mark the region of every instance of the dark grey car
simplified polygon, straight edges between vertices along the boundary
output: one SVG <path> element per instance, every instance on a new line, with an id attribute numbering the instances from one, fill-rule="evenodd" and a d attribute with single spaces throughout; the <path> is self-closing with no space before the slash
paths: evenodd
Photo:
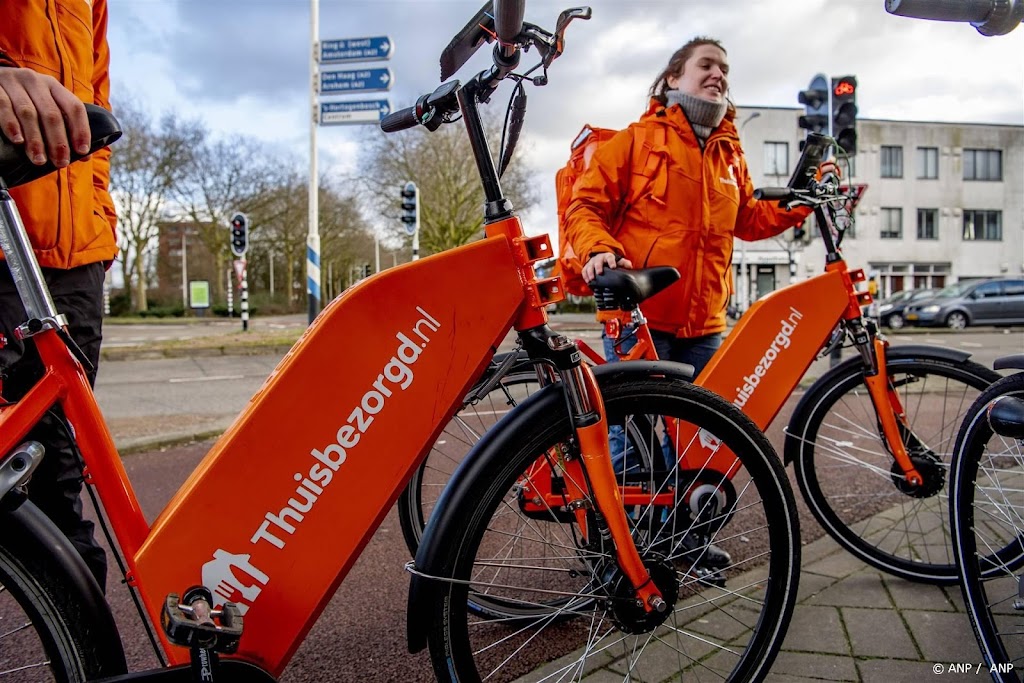
<path id="1" fill-rule="evenodd" d="M 878 318 L 883 326 L 893 329 L 901 329 L 905 326 L 904 314 L 906 307 L 915 301 L 920 301 L 924 299 L 933 297 L 940 291 L 936 289 L 916 289 L 914 290 L 902 290 L 885 299 L 878 302 Z"/>
<path id="2" fill-rule="evenodd" d="M 1005 325 L 1024 324 L 1024 279 L 988 279 L 960 283 L 944 288 L 934 298 L 913 302 L 906 307 L 903 317 L 908 324 L 922 326 L 944 325 L 952 329 L 962 329 L 970 325 Z"/>

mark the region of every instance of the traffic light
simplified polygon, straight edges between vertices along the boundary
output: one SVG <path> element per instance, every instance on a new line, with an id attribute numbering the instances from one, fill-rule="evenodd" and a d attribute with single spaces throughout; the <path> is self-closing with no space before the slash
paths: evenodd
<path id="1" fill-rule="evenodd" d="M 410 235 L 414 235 L 417 231 L 419 226 L 418 189 L 414 182 L 407 182 L 403 187 L 401 191 L 401 205 L 403 212 L 401 219 L 405 226 L 406 232 Z"/>
<path id="2" fill-rule="evenodd" d="M 857 109 L 856 100 L 857 81 L 855 76 L 846 76 L 832 79 L 832 135 L 835 139 L 842 153 L 849 155 L 855 154 L 857 141 L 856 124 Z"/>
<path id="3" fill-rule="evenodd" d="M 800 92 L 798 96 L 799 103 L 805 105 L 805 115 L 800 116 L 798 120 L 799 127 L 811 132 L 822 133 L 827 132 L 829 123 L 828 113 L 829 97 L 828 84 L 826 78 L 823 74 L 817 74 L 811 81 L 808 89 Z"/>
<path id="4" fill-rule="evenodd" d="M 363 276 L 364 278 L 368 278 L 371 274 L 371 268 L 370 264 L 364 264 L 363 271 Z"/>
<path id="5" fill-rule="evenodd" d="M 247 216 L 242 213 L 236 213 L 231 219 L 231 235 L 230 244 L 232 253 L 238 257 L 242 257 L 246 253 L 248 246 L 248 228 L 249 222 Z"/>

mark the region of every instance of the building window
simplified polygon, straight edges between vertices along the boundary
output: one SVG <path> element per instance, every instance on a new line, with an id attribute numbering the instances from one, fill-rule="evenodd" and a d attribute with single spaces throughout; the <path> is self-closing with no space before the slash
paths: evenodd
<path id="1" fill-rule="evenodd" d="M 963 210 L 963 241 L 1002 241 L 1001 211 L 995 210 Z"/>
<path id="2" fill-rule="evenodd" d="M 903 150 L 901 146 L 881 146 L 881 178 L 903 178 Z"/>
<path id="3" fill-rule="evenodd" d="M 964 149 L 963 157 L 964 180 L 1002 181 L 1001 150 L 973 149 Z"/>
<path id="4" fill-rule="evenodd" d="M 902 236 L 902 208 L 881 208 L 881 215 L 882 222 L 880 236 L 883 239 L 900 239 Z"/>
<path id="5" fill-rule="evenodd" d="M 768 176 L 772 175 L 781 176 L 789 175 L 788 160 L 788 142 L 774 142 L 766 141 L 764 144 L 764 174 Z"/>
<path id="6" fill-rule="evenodd" d="M 921 240 L 934 240 L 938 239 L 938 231 L 937 227 L 938 217 L 938 213 L 937 209 L 917 209 L 917 238 Z"/>
<path id="7" fill-rule="evenodd" d="M 938 179 L 938 148 L 932 147 L 917 147 L 917 179 Z"/>

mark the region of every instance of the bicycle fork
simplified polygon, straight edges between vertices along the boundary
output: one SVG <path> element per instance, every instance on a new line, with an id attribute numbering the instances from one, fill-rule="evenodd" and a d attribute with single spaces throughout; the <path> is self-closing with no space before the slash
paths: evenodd
<path id="1" fill-rule="evenodd" d="M 907 449 L 900 429 L 907 430 L 905 410 L 897 392 L 889 378 L 886 355 L 888 344 L 867 330 L 862 323 L 853 326 L 855 344 L 863 359 L 866 366 L 865 381 L 885 441 L 895 461 L 902 472 L 909 487 L 918 488 L 924 484 L 924 477 L 915 466 Z"/>
<path id="2" fill-rule="evenodd" d="M 664 612 L 668 606 L 643 563 L 632 536 L 611 459 L 607 419 L 603 400 L 592 369 L 581 362 L 581 354 L 574 342 L 545 328 L 523 335 L 524 346 L 554 363 L 559 373 L 580 452 L 578 460 L 572 453 L 565 454 L 561 465 L 564 471 L 568 509 L 575 515 L 584 540 L 589 540 L 587 487 L 597 508 L 594 512 L 599 524 L 599 533 L 608 535 L 619 567 L 633 587 L 637 601 L 648 612 Z M 544 350 L 538 349 L 538 343 L 544 343 Z"/>

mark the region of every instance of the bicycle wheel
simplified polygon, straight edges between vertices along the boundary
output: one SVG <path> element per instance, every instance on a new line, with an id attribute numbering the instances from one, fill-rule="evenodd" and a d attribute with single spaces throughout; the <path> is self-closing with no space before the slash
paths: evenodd
<path id="1" fill-rule="evenodd" d="M 1024 655 L 1024 611 L 1014 606 L 1020 601 L 1020 569 L 1024 561 L 1024 449 L 1021 441 L 994 434 L 985 418 L 985 409 L 994 397 L 1008 395 L 1024 399 L 1024 374 L 1018 372 L 994 384 L 978 398 L 965 417 L 957 442 L 951 485 L 953 545 L 955 559 L 961 571 L 961 589 L 984 659 L 992 667 L 991 674 L 995 681 L 1021 681 L 1019 671 Z"/>
<path id="2" fill-rule="evenodd" d="M 529 680 L 579 681 L 592 674 L 614 680 L 661 680 L 678 675 L 755 681 L 767 673 L 785 634 L 796 598 L 799 558 L 799 535 L 793 497 L 783 470 L 768 441 L 740 411 L 708 391 L 676 379 L 609 378 L 601 385 L 609 420 L 645 433 L 643 442 L 652 453 L 668 438 L 700 426 L 702 432 L 676 447 L 686 455 L 687 469 L 648 484 L 652 496 L 668 491 L 692 492 L 717 480 L 716 490 L 698 498 L 703 508 L 727 489 L 729 505 L 708 516 L 692 511 L 693 496 L 680 495 L 675 507 L 627 506 L 632 533 L 643 559 L 669 607 L 664 613 L 647 613 L 637 606 L 609 547 L 601 542 L 590 500 L 586 543 L 576 515 L 547 506 L 538 512 L 535 494 L 541 484 L 530 475 L 538 460 L 548 459 L 549 472 L 560 472 L 551 453 L 573 443 L 573 433 L 563 405 L 544 413 L 490 460 L 488 471 L 479 473 L 479 495 L 464 498 L 462 508 L 449 513 L 461 522 L 444 540 L 444 575 L 454 577 L 440 588 L 429 614 L 428 640 L 437 679 L 458 682 Z M 706 539 L 727 552 L 730 563 L 711 577 L 701 569 L 701 556 L 707 549 L 682 542 L 686 537 L 706 534 Z M 521 607 L 528 618 L 483 618 L 468 604 L 482 597 Z M 723 445 L 738 456 L 739 468 L 730 480 L 699 466 Z"/>
<path id="3" fill-rule="evenodd" d="M 93 640 L 95 636 L 89 625 L 90 615 L 84 613 L 42 558 L 33 555 L 4 534 L 0 534 L 0 681 L 16 681 L 20 683 L 67 682 L 83 681 L 111 674 L 111 668 L 103 665 L 98 654 L 101 650 Z"/>
<path id="4" fill-rule="evenodd" d="M 444 428 L 421 465 L 414 473 L 398 500 L 398 512 L 403 536 L 411 554 L 415 557 L 426 524 L 439 496 L 452 474 L 481 436 L 513 408 L 539 389 L 540 383 L 534 366 L 529 363 L 518 363 L 481 399 L 466 403 Z M 492 378 L 489 372 L 479 381 L 470 394 Z"/>
<path id="5" fill-rule="evenodd" d="M 946 481 L 957 430 L 966 408 L 1000 375 L 971 361 L 955 363 L 935 358 L 894 358 L 888 358 L 887 372 L 905 411 L 904 442 L 925 483 L 915 490 L 905 485 L 903 475 L 894 473 L 895 462 L 883 437 L 859 361 L 845 363 L 816 381 L 802 401 L 787 428 L 786 455 L 794 461 L 796 477 L 802 495 L 818 522 L 840 545 L 870 565 L 904 579 L 940 585 L 953 585 L 958 579 L 951 548 Z"/>

